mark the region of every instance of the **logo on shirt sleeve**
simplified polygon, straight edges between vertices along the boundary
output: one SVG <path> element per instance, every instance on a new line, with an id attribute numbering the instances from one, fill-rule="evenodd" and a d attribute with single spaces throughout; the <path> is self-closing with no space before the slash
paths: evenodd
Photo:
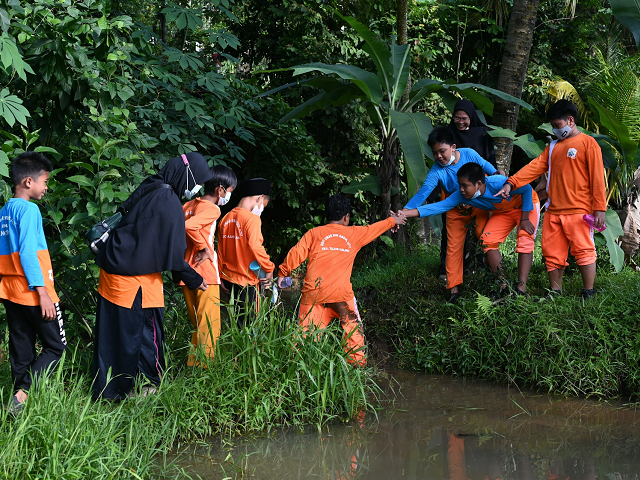
<path id="1" fill-rule="evenodd" d="M 48 277 L 51 282 L 55 281 L 54 280 L 53 270 L 48 270 Z"/>

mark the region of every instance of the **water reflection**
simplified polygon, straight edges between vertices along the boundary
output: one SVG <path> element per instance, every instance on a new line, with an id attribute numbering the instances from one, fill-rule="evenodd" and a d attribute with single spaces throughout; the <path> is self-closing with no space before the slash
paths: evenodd
<path id="1" fill-rule="evenodd" d="M 304 431 L 283 431 L 267 438 L 236 440 L 236 445 L 224 447 L 220 445 L 185 453 L 179 459 L 179 464 L 189 472 L 205 478 L 245 478 L 285 480 L 302 478 L 343 479 L 510 480 L 638 480 L 640 471 L 640 419 L 634 409 L 624 408 L 621 403 L 551 397 L 471 380 L 393 372 L 397 383 L 390 381 L 387 390 L 401 388 L 394 401 L 383 402 L 384 408 L 375 415 L 362 413 L 350 425 L 333 425 L 320 433 L 310 428 Z"/>

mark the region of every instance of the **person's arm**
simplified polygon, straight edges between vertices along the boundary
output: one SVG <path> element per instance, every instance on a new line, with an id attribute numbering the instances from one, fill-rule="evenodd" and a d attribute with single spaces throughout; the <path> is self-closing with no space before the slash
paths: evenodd
<path id="1" fill-rule="evenodd" d="M 382 235 L 382 234 L 396 226 L 397 221 L 395 217 L 391 216 L 384 220 L 365 226 L 357 226 L 353 227 L 358 234 L 358 240 L 361 248 Z M 404 217 L 404 211 L 402 211 L 402 217 Z M 403 221 L 401 217 L 399 221 Z"/>
<path id="2" fill-rule="evenodd" d="M 404 207 L 406 209 L 412 209 L 417 207 L 423 204 L 438 184 L 438 176 L 434 166 L 430 169 L 424 182 L 422 186 L 419 190 L 410 200 Z"/>
<path id="3" fill-rule="evenodd" d="M 295 246 L 291 248 L 282 264 L 279 267 L 278 272 L 278 276 L 282 278 L 289 276 L 308 256 L 310 251 L 312 234 L 309 230 Z"/>
<path id="4" fill-rule="evenodd" d="M 42 218 L 39 211 L 37 208 L 27 208 L 18 225 L 19 233 L 19 256 L 21 264 L 29 285 L 29 289 L 34 291 L 38 294 L 42 317 L 48 322 L 56 318 L 56 311 L 55 306 L 46 289 L 40 263 L 38 259 L 38 237 L 43 234 L 41 230 L 42 222 Z"/>
<path id="5" fill-rule="evenodd" d="M 199 251 L 209 247 L 208 240 L 203 233 L 205 227 L 210 226 L 220 217 L 220 210 L 213 205 L 212 208 L 203 209 L 185 221 L 185 229 L 187 237 L 190 239 Z"/>
<path id="6" fill-rule="evenodd" d="M 29 290 L 36 291 L 36 287 L 44 287 L 45 285 L 41 266 L 38 257 L 38 240 L 41 235 L 44 236 L 42 229 L 42 218 L 38 208 L 35 204 L 30 204 L 25 210 L 18 224 L 19 238 L 19 256 L 21 265 L 29 286 Z"/>
<path id="7" fill-rule="evenodd" d="M 413 209 L 400 211 L 400 212 L 408 218 L 417 217 L 426 217 L 435 215 L 445 213 L 461 204 L 465 203 L 466 200 L 458 190 L 442 201 L 426 205 L 423 205 Z"/>
<path id="8" fill-rule="evenodd" d="M 533 189 L 530 184 L 526 184 L 521 187 L 511 191 L 511 196 L 516 195 L 520 195 L 522 199 L 522 212 L 529 212 L 533 210 Z"/>
<path id="9" fill-rule="evenodd" d="M 261 231 L 261 222 L 259 217 L 252 215 L 247 222 L 246 227 L 246 232 L 247 242 L 250 250 L 263 271 L 267 273 L 267 279 L 272 279 L 275 267 L 274 263 L 270 259 L 263 244 L 263 237 Z"/>
<path id="10" fill-rule="evenodd" d="M 194 290 L 199 289 L 205 291 L 208 287 L 208 285 L 201 275 L 196 271 L 187 263 L 185 261 L 185 266 L 184 270 L 172 270 L 172 277 L 173 281 L 177 284 L 182 281 L 190 290 Z"/>
<path id="11" fill-rule="evenodd" d="M 607 207 L 606 194 L 606 190 L 604 178 L 604 168 L 601 150 L 594 140 L 594 147 L 587 149 L 587 161 L 591 185 L 593 214 L 594 218 L 594 223 L 597 228 L 603 228 L 605 221 Z"/>
<path id="12" fill-rule="evenodd" d="M 488 175 L 493 175 L 497 173 L 497 169 L 489 162 L 480 156 L 475 150 L 471 149 L 465 149 L 465 156 L 467 157 L 467 161 L 472 161 L 479 164 L 483 169 L 484 172 Z"/>
<path id="13" fill-rule="evenodd" d="M 549 171 L 549 146 L 547 146 L 540 156 L 538 156 L 522 168 L 515 174 L 508 178 L 507 182 L 514 188 L 511 189 L 516 189 L 537 179 L 541 175 Z"/>

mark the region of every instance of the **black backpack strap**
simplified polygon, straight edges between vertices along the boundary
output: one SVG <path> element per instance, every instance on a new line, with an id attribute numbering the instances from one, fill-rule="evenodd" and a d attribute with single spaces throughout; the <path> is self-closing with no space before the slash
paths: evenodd
<path id="1" fill-rule="evenodd" d="M 136 199 L 130 203 L 126 209 L 122 206 L 118 209 L 122 214 L 123 216 L 127 214 L 140 200 L 149 194 L 161 188 L 165 188 L 172 189 L 171 185 L 164 183 L 160 183 L 162 184 L 157 184 L 151 188 L 148 189 L 144 192 Z"/>

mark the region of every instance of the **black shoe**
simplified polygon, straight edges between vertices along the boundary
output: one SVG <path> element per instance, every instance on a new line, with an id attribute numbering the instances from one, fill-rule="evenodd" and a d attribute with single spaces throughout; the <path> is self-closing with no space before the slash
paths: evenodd
<path id="1" fill-rule="evenodd" d="M 457 304 L 461 296 L 461 292 L 459 292 L 451 294 L 447 300 L 447 303 L 450 304 L 454 305 Z"/>
<path id="2" fill-rule="evenodd" d="M 581 296 L 582 300 L 587 300 L 594 296 L 597 292 L 595 288 L 591 288 L 593 289 L 582 289 Z"/>
<path id="3" fill-rule="evenodd" d="M 535 301 L 538 302 L 542 302 L 555 301 L 556 297 L 562 296 L 562 291 L 560 290 L 553 289 L 548 291 L 546 295 L 542 297 L 538 297 Z"/>

